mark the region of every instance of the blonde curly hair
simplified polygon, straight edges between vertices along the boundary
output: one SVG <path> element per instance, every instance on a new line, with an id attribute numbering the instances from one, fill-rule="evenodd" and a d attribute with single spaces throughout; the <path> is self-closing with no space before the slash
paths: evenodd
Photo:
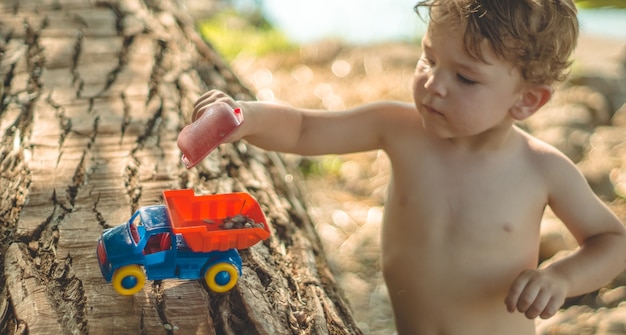
<path id="1" fill-rule="evenodd" d="M 535 84 L 549 84 L 566 79 L 571 62 L 570 57 L 576 46 L 579 30 L 576 5 L 572 0 L 425 0 L 419 2 L 414 9 L 420 15 L 419 8 L 428 8 L 430 21 L 458 24 L 464 32 L 464 48 L 470 57 L 484 61 L 480 46 L 482 41 L 486 39 L 497 56 L 510 62 L 519 69 L 523 77 L 527 82 Z"/>

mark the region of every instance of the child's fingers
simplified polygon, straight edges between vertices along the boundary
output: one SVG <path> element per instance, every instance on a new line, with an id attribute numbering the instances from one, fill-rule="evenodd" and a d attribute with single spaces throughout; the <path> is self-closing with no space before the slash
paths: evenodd
<path id="1" fill-rule="evenodd" d="M 532 319 L 536 318 L 546 310 L 546 308 L 551 300 L 551 294 L 543 290 L 539 290 L 539 292 L 534 296 L 531 304 L 524 309 L 523 309 L 518 306 L 520 312 L 524 313 L 527 318 Z M 524 300 L 521 296 L 520 301 Z"/>
<path id="2" fill-rule="evenodd" d="M 565 288 L 551 281 L 545 276 L 541 276 L 539 272 L 527 271 L 523 271 L 513 283 L 505 300 L 508 312 L 513 312 L 518 311 L 525 314 L 526 318 L 533 319 L 539 316 L 545 319 L 554 315 L 565 299 Z"/>
<path id="3" fill-rule="evenodd" d="M 526 313 L 530 311 L 534 313 L 534 309 L 540 307 L 535 305 L 539 296 L 540 291 L 540 287 L 536 285 L 532 285 L 532 280 L 526 286 L 521 293 L 518 298 L 516 307 L 518 311 L 522 313 Z"/>
<path id="4" fill-rule="evenodd" d="M 544 309 L 539 316 L 543 319 L 547 319 L 553 316 L 558 310 L 562 304 L 564 299 L 556 296 L 553 296 L 550 300 L 546 307 Z"/>
<path id="5" fill-rule="evenodd" d="M 225 93 L 218 90 L 210 90 L 202 95 L 202 96 L 195 101 L 194 105 L 194 109 L 192 115 L 192 122 L 199 118 L 203 109 L 204 108 L 218 101 L 222 101 L 234 107 L 235 109 L 234 103 L 231 97 Z"/>
<path id="6" fill-rule="evenodd" d="M 510 288 L 507 296 L 505 299 L 505 303 L 509 312 L 515 312 L 517 309 L 520 296 L 522 295 L 527 284 L 529 280 L 528 276 L 523 273 L 515 279 Z"/>

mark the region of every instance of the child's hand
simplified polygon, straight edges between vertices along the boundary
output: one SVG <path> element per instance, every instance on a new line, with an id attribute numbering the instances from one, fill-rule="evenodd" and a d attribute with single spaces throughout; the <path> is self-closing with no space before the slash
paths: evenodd
<path id="1" fill-rule="evenodd" d="M 212 90 L 205 93 L 199 98 L 198 98 L 194 104 L 194 108 L 192 116 L 192 122 L 196 120 L 200 117 L 203 108 L 217 102 L 221 102 L 225 103 L 229 105 L 234 109 L 241 108 L 241 106 L 231 97 L 225 93 L 218 90 Z"/>
<path id="2" fill-rule="evenodd" d="M 567 292 L 567 281 L 561 276 L 549 269 L 543 269 L 541 270 L 527 270 L 522 272 L 514 281 L 511 286 L 505 301 L 507 308 L 510 313 L 517 311 L 524 313 L 527 318 L 533 319 L 539 316 L 544 319 L 549 318 L 555 314 L 565 300 Z"/>
<path id="3" fill-rule="evenodd" d="M 236 102 L 225 93 L 213 90 L 208 92 L 203 95 L 195 102 L 194 109 L 192 116 L 192 123 L 184 127 L 179 134 L 177 140 L 177 144 L 182 153 L 181 159 L 186 168 L 191 168 L 197 164 L 202 160 L 221 143 L 234 141 L 240 137 L 236 137 L 235 133 L 239 130 L 243 120 L 243 112 Z"/>

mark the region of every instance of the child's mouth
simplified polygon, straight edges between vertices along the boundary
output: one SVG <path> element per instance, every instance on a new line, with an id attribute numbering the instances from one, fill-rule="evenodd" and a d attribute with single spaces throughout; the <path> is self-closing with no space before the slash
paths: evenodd
<path id="1" fill-rule="evenodd" d="M 426 111 L 429 114 L 441 116 L 445 116 L 444 115 L 435 109 L 427 105 L 423 105 L 423 107 Z"/>

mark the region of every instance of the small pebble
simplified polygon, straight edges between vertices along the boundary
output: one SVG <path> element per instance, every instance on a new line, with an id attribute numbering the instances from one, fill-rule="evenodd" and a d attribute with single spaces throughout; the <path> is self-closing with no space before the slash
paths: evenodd
<path id="1" fill-rule="evenodd" d="M 223 229 L 232 229 L 253 228 L 264 228 L 263 223 L 258 223 L 254 222 L 254 220 L 247 216 L 240 214 L 233 217 L 227 217 L 223 219 L 223 223 L 219 226 Z"/>

